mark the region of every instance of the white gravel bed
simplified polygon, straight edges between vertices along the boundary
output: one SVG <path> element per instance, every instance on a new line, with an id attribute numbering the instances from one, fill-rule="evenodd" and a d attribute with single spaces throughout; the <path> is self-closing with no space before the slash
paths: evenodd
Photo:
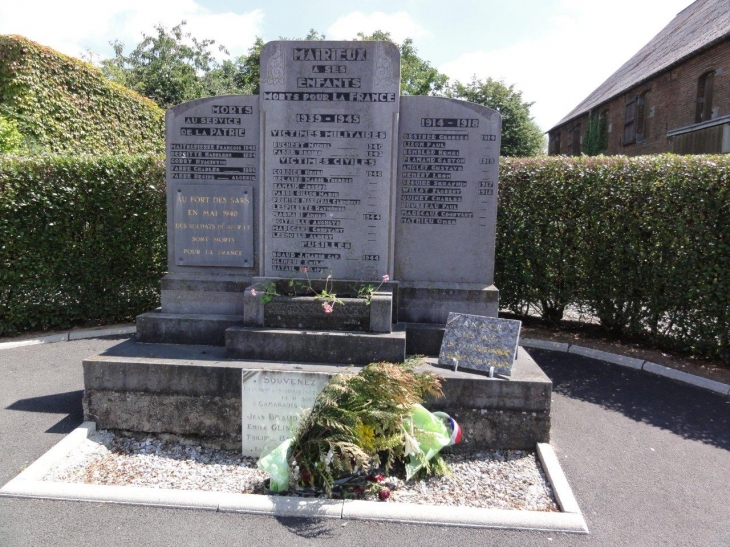
<path id="1" fill-rule="evenodd" d="M 256 467 L 255 459 L 241 456 L 239 452 L 180 445 L 151 437 L 137 438 L 121 436 L 105 431 L 97 431 L 81 444 L 79 448 L 58 464 L 44 477 L 44 481 L 106 485 L 123 485 L 183 490 L 195 490 L 240 493 L 263 493 L 263 480 L 269 476 Z M 453 471 L 452 475 L 407 483 L 390 476 L 382 485 L 390 487 L 391 495 L 387 502 L 395 502 L 541 511 L 559 511 L 551 489 L 534 452 L 497 450 L 465 455 L 444 454 L 444 458 Z"/>

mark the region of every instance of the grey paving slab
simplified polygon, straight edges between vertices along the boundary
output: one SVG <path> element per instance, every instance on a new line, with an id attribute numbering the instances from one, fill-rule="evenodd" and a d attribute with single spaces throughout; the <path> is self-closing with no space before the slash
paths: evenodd
<path id="1" fill-rule="evenodd" d="M 524 338 L 520 338 L 519 343 L 523 347 L 551 350 L 553 351 L 568 352 L 570 344 L 566 343 L 556 342 L 543 340 Z"/>
<path id="2" fill-rule="evenodd" d="M 581 517 L 572 513 L 558 513 L 527 511 L 519 511 L 449 506 L 433 506 L 405 503 L 385 504 L 354 500 L 345 500 L 343 508 L 343 518 L 405 523 L 433 524 L 455 526 L 494 528 L 501 528 L 515 530 L 535 530 L 585 534 L 587 531 Z"/>
<path id="3" fill-rule="evenodd" d="M 68 333 L 60 333 L 58 334 L 50 335 L 31 339 L 9 342 L 0 343 L 0 349 L 11 349 L 25 346 L 42 344 L 53 343 L 62 341 L 66 341 L 70 338 Z"/>
<path id="4" fill-rule="evenodd" d="M 75 331 L 68 332 L 68 341 L 101 337 L 132 334 L 136 333 L 136 325 L 122 327 L 101 329 L 94 329 Z"/>
<path id="5" fill-rule="evenodd" d="M 556 499 L 562 511 L 569 513 L 581 514 L 580 509 L 566 477 L 560 466 L 558 459 L 552 447 L 546 443 L 537 443 L 537 455 L 544 471 L 552 487 Z"/>
<path id="6" fill-rule="evenodd" d="M 643 370 L 655 374 L 669 378 L 698 387 L 723 394 L 730 394 L 730 385 L 724 383 L 701 377 L 654 363 L 646 361 L 643 366 Z"/>
<path id="7" fill-rule="evenodd" d="M 568 350 L 568 352 L 589 357 L 610 363 L 641 370 L 644 360 L 629 357 L 598 350 L 575 345 L 571 345 Z"/>
<path id="8" fill-rule="evenodd" d="M 342 519 L 342 501 L 332 500 L 309 500 L 297 497 L 275 496 L 266 496 L 251 494 L 220 494 L 219 499 L 219 511 L 226 512 L 256 513 L 273 515 L 281 517 L 326 518 Z"/>
<path id="9" fill-rule="evenodd" d="M 175 490 L 122 486 L 97 485 L 76 483 L 61 483 L 31 480 L 13 479 L 0 492 L 0 496 L 26 497 L 57 500 L 128 504 L 161 507 L 173 507 L 217 511 L 220 493 L 213 492 Z"/>

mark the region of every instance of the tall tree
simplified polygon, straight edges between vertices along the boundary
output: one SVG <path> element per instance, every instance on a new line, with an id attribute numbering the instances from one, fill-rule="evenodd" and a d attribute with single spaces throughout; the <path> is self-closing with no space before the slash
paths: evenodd
<path id="1" fill-rule="evenodd" d="M 108 78 L 128 87 L 153 100 L 165 108 L 191 99 L 239 90 L 235 80 L 237 70 L 230 64 L 219 64 L 210 48 L 215 44 L 214 40 L 200 40 L 183 31 L 184 21 L 169 30 L 160 24 L 155 27 L 156 35 L 143 35 L 143 39 L 129 55 L 124 55 L 124 44 L 118 41 L 112 43 L 115 54 L 113 58 L 102 61 L 102 69 Z M 219 46 L 220 51 L 225 51 L 224 46 Z"/>
<path id="2" fill-rule="evenodd" d="M 391 37 L 390 33 L 377 30 L 371 36 L 359 32 L 357 36 L 359 40 L 380 40 L 392 42 L 398 47 L 401 55 L 401 94 L 406 95 L 440 95 L 446 88 L 449 77 L 441 73 L 427 61 L 419 57 L 416 49 L 411 38 L 406 38 L 400 45 Z"/>
<path id="3" fill-rule="evenodd" d="M 502 115 L 502 131 L 501 156 L 534 156 L 540 154 L 544 147 L 545 137 L 539 127 L 530 116 L 530 108 L 534 103 L 525 102 L 522 98 L 522 92 L 515 90 L 514 85 L 507 86 L 502 82 L 488 78 L 484 81 L 474 77 L 470 83 L 466 84 L 457 81 L 447 89 L 447 96 L 458 99 L 462 99 L 497 110 Z"/>

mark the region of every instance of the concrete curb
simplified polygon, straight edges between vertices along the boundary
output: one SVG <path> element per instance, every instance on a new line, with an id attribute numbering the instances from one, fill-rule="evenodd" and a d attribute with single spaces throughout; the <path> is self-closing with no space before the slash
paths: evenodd
<path id="1" fill-rule="evenodd" d="M 584 534 L 588 533 L 586 524 L 551 447 L 538 444 L 537 452 L 563 513 L 549 512 L 485 509 L 399 503 L 385 503 L 369 501 L 305 499 L 306 498 L 146 488 L 125 486 L 105 486 L 84 484 L 54 483 L 40 480 L 51 468 L 79 446 L 97 428 L 93 422 L 84 422 L 34 463 L 0 489 L 0 496 L 13 497 L 92 502 L 244 513 L 291 517 L 373 520 L 420 524 L 560 532 Z"/>
<path id="2" fill-rule="evenodd" d="M 520 339 L 519 344 L 524 347 L 571 353 L 634 369 L 641 370 L 700 388 L 712 391 L 723 395 L 730 396 L 730 384 L 727 384 L 691 374 L 648 361 L 575 345 L 534 339 Z"/>
<path id="3" fill-rule="evenodd" d="M 132 334 L 136 333 L 136 327 L 135 325 L 121 327 L 100 329 L 87 329 L 57 334 L 36 338 L 17 341 L 0 343 L 0 350 L 42 344 L 59 342 L 119 335 Z"/>

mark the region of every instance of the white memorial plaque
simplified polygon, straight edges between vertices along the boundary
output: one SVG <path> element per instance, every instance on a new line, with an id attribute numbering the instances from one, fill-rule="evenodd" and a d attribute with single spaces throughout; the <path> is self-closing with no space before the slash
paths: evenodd
<path id="1" fill-rule="evenodd" d="M 259 458 L 264 448 L 273 448 L 291 436 L 292 426 L 296 424 L 303 411 L 312 407 L 317 396 L 330 379 L 332 375 L 324 373 L 265 370 L 242 370 L 242 455 Z"/>

